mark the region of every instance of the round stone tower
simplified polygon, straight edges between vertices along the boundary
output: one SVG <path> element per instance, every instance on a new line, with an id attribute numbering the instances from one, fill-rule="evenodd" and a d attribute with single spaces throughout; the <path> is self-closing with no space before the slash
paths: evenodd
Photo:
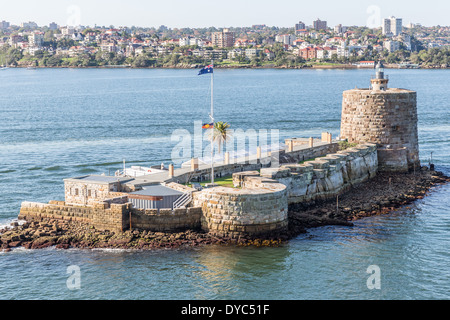
<path id="1" fill-rule="evenodd" d="M 371 80 L 371 87 L 364 89 L 357 88 L 343 92 L 343 98 L 341 122 L 341 139 L 346 139 L 351 143 L 361 143 L 368 142 L 377 144 L 378 148 L 379 171 L 406 171 L 420 167 L 418 141 L 417 118 L 417 96 L 415 91 L 403 89 L 388 88 L 389 79 L 385 77 L 383 65 L 378 63 L 375 76 Z"/>

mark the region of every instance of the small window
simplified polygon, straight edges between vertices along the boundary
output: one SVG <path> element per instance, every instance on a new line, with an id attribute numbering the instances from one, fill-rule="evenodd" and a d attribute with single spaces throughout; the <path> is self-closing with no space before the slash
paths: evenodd
<path id="1" fill-rule="evenodd" d="M 88 190 L 88 197 L 91 197 L 92 195 L 91 190 Z"/>
<path id="2" fill-rule="evenodd" d="M 75 196 L 78 196 L 79 195 L 79 191 L 78 188 L 75 188 Z"/>

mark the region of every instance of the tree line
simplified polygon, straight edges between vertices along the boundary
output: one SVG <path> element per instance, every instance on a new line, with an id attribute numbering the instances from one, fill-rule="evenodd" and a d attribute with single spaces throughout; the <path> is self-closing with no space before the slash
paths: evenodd
<path id="1" fill-rule="evenodd" d="M 52 54 L 44 50 L 37 50 L 34 55 L 25 54 L 19 49 L 3 45 L 0 49 L 0 64 L 6 64 L 10 66 L 68 67 L 128 66 L 137 68 L 160 67 L 186 67 L 192 65 L 202 65 L 210 63 L 210 58 L 192 55 L 187 52 L 194 47 L 173 47 L 169 54 L 159 55 L 154 52 L 144 52 L 139 55 L 132 54 L 128 57 L 114 52 L 98 51 L 94 53 L 86 52 L 77 54 L 73 56 Z M 417 52 L 413 52 L 403 49 L 390 53 L 385 50 L 380 52 L 373 50 L 369 47 L 359 56 L 355 50 L 349 57 L 339 57 L 335 54 L 321 62 L 340 64 L 353 63 L 365 60 L 381 60 L 393 64 L 407 62 L 428 67 L 447 67 L 450 63 L 450 49 L 446 47 L 423 49 Z M 314 61 L 309 61 L 284 50 L 281 44 L 276 43 L 269 48 L 273 55 L 269 59 L 263 49 L 255 56 L 250 58 L 243 55 L 238 56 L 231 60 L 227 59 L 226 53 L 215 58 L 215 65 L 239 65 L 253 67 L 258 67 L 267 65 L 293 67 L 299 67 L 314 63 Z"/>

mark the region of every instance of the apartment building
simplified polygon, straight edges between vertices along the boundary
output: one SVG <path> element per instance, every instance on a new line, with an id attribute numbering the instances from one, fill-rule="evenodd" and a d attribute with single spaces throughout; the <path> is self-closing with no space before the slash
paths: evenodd
<path id="1" fill-rule="evenodd" d="M 327 30 L 327 21 L 321 21 L 320 19 L 316 19 L 318 20 L 313 21 L 313 28 L 316 30 Z"/>
<path id="2" fill-rule="evenodd" d="M 233 47 L 235 43 L 235 34 L 227 29 L 223 29 L 223 31 L 219 32 L 213 32 L 212 35 L 212 45 L 215 47 L 224 48 Z"/>
<path id="3" fill-rule="evenodd" d="M 400 18 L 396 18 L 392 15 L 391 17 L 383 19 L 383 23 L 382 28 L 383 35 L 394 36 L 398 36 L 402 31 L 402 19 Z"/>
<path id="4" fill-rule="evenodd" d="M 40 47 L 43 45 L 44 39 L 44 34 L 41 32 L 35 32 L 28 35 L 28 40 L 29 46 L 34 47 Z"/>

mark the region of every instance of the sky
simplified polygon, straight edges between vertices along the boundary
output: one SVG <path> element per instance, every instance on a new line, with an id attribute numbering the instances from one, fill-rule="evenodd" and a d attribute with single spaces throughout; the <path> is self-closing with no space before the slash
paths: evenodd
<path id="1" fill-rule="evenodd" d="M 18 25 L 22 22 L 33 21 L 42 26 L 54 22 L 61 26 L 69 25 L 98 26 L 124 26 L 157 27 L 165 25 L 171 28 L 195 27 L 243 27 L 258 24 L 281 27 L 292 27 L 301 20 L 307 25 L 312 25 L 312 21 L 319 18 L 328 22 L 328 26 L 333 27 L 338 24 L 346 26 L 381 26 L 381 19 L 393 16 L 403 19 L 403 24 L 420 23 L 425 26 L 450 25 L 450 1 L 446 0 L 351 0 L 318 0 L 314 1 L 294 0 L 143 0 L 23 0 L 17 1 L 1 0 L 0 19 Z"/>

